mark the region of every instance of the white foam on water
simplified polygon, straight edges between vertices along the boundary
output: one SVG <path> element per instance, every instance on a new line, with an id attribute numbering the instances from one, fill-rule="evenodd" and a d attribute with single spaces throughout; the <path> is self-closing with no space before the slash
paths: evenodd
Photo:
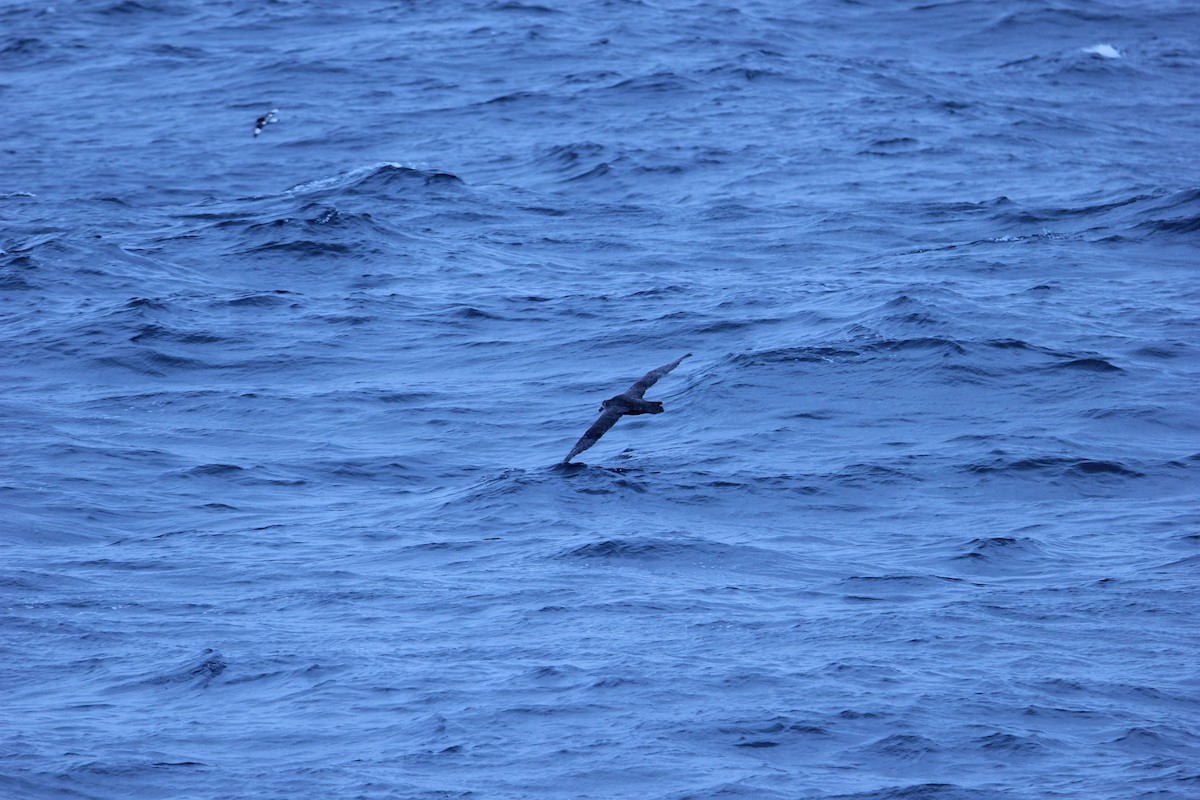
<path id="1" fill-rule="evenodd" d="M 1105 43 L 1101 43 L 1084 48 L 1081 48 L 1083 52 L 1109 59 L 1118 59 L 1123 57 L 1121 53 L 1117 48 L 1110 44 Z"/>

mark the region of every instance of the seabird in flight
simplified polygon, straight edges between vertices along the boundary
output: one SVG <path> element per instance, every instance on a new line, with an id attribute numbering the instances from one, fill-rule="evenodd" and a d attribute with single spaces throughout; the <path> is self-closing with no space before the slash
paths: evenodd
<path id="1" fill-rule="evenodd" d="M 673 362 L 648 373 L 623 393 L 604 401 L 600 406 L 601 415 L 577 442 L 562 463 L 569 463 L 575 456 L 591 447 L 624 415 L 659 414 L 665 411 L 661 402 L 643 400 L 644 393 L 661 378 L 673 370 L 686 358 L 693 354 L 689 353 Z"/>
<path id="2" fill-rule="evenodd" d="M 265 114 L 259 117 L 256 121 L 253 134 L 256 139 L 268 124 L 274 123 L 278 121 L 277 115 L 278 109 L 272 109 Z"/>

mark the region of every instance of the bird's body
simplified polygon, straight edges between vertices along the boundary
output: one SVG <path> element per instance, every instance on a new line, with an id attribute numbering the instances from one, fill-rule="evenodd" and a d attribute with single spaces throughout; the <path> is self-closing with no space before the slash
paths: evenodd
<path id="1" fill-rule="evenodd" d="M 256 139 L 267 125 L 278 121 L 277 115 L 278 109 L 273 109 L 268 112 L 257 119 L 253 133 Z"/>
<path id="2" fill-rule="evenodd" d="M 562 463 L 567 463 L 577 455 L 592 446 L 624 415 L 661 414 L 664 410 L 661 402 L 643 400 L 644 393 L 662 377 L 677 367 L 683 360 L 692 355 L 689 353 L 669 364 L 649 372 L 623 393 L 604 401 L 600 406 L 601 415 L 579 440 Z"/>

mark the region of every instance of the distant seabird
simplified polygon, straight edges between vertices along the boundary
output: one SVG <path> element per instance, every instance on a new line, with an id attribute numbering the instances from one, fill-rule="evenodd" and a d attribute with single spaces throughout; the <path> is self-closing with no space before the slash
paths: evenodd
<path id="1" fill-rule="evenodd" d="M 686 358 L 693 354 L 689 353 L 673 362 L 651 371 L 635 383 L 625 392 L 604 401 L 600 406 L 601 415 L 579 440 L 562 463 L 566 464 L 578 454 L 593 446 L 623 415 L 662 414 L 664 410 L 661 402 L 643 400 L 644 393 L 661 378 L 673 370 Z"/>
<path id="2" fill-rule="evenodd" d="M 273 109 L 257 119 L 253 134 L 256 139 L 267 125 L 278 121 L 277 115 L 278 109 Z"/>

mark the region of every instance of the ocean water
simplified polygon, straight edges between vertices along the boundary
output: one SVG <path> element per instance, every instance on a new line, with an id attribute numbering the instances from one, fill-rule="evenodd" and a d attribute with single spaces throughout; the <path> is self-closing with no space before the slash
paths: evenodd
<path id="1" fill-rule="evenodd" d="M 85 0 L 52 4 L 6 0 L 0 7 L 0 764 L 1 798 L 527 798 L 968 800 L 1200 797 L 1200 167 L 1200 8 L 1190 2 L 1035 0 L 481 2 Z M 688 351 L 694 355 L 647 392 L 667 413 L 625 419 L 571 465 L 559 464 L 606 398 Z"/>

